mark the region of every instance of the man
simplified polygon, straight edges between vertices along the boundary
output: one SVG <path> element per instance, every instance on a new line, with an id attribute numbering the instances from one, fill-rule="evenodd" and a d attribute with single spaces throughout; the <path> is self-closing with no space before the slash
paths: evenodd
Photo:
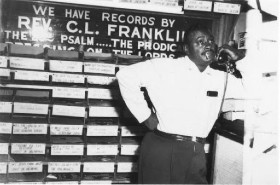
<path id="1" fill-rule="evenodd" d="M 175 59 L 165 58 L 158 58 L 139 63 L 126 67 L 118 72 L 117 76 L 122 96 L 127 106 L 140 123 L 144 123 L 153 132 L 148 132 L 142 141 L 139 166 L 139 183 L 155 184 L 192 184 L 196 183 L 201 184 L 207 183 L 206 178 L 206 164 L 204 148 L 205 139 L 209 133 L 218 115 L 223 95 L 224 89 L 225 77 L 224 72 L 212 69 L 208 66 L 217 59 L 216 55 L 224 51 L 234 62 L 240 59 L 244 56 L 239 51 L 227 45 L 222 46 L 217 54 L 217 47 L 214 41 L 214 37 L 208 29 L 199 25 L 195 25 L 185 32 L 185 51 L 187 56 Z M 142 92 L 140 90 L 141 87 L 145 87 L 154 106 L 155 113 L 149 109 Z"/>

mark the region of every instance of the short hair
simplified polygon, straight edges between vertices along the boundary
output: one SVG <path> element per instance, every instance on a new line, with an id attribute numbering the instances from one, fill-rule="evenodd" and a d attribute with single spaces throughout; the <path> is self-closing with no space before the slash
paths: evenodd
<path id="1" fill-rule="evenodd" d="M 200 24 L 195 24 L 193 25 L 192 25 L 185 30 L 184 38 L 183 40 L 184 44 L 188 44 L 190 40 L 189 41 L 189 37 L 193 32 L 198 31 L 206 31 L 211 32 L 209 28 L 207 26 Z"/>

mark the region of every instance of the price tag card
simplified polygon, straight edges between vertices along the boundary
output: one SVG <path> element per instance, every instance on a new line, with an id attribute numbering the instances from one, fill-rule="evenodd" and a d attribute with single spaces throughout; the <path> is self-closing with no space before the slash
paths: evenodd
<path id="1" fill-rule="evenodd" d="M 83 171 L 86 172 L 101 173 L 105 173 L 105 172 L 109 173 L 113 173 L 114 171 L 114 164 L 116 163 L 112 162 L 84 162 L 84 167 Z"/>
<path id="2" fill-rule="evenodd" d="M 43 168 L 43 166 L 42 162 L 10 162 L 8 165 L 8 172 L 11 173 L 27 173 L 38 172 L 42 172 Z"/>
<path id="3" fill-rule="evenodd" d="M 8 60 L 6 56 L 0 56 L 0 67 L 6 68 L 7 66 L 7 60 Z"/>
<path id="4" fill-rule="evenodd" d="M 89 73 L 93 73 L 106 74 L 110 74 L 114 75 L 115 73 L 115 66 L 117 65 L 113 64 L 99 63 L 85 62 L 84 65 L 84 72 Z"/>
<path id="5" fill-rule="evenodd" d="M 84 149 L 84 145 L 75 145 L 67 144 L 69 145 L 59 144 L 55 144 L 51 145 L 51 155 L 63 155 L 72 156 L 79 155 L 77 156 L 83 155 Z"/>
<path id="6" fill-rule="evenodd" d="M 10 69 L 0 68 L 0 76 L 3 77 L 10 77 Z"/>
<path id="7" fill-rule="evenodd" d="M 212 8 L 212 1 L 207 1 L 191 0 L 185 0 L 184 4 L 184 8 L 185 10 L 189 10 L 204 11 L 211 12 Z"/>
<path id="8" fill-rule="evenodd" d="M 85 76 L 84 75 L 74 74 L 57 73 L 53 73 L 52 76 L 52 81 L 54 82 L 71 83 L 78 83 L 83 84 L 85 80 Z"/>
<path id="9" fill-rule="evenodd" d="M 86 185 L 91 184 L 89 185 L 96 184 L 108 184 L 106 185 L 111 184 L 113 184 L 113 180 L 83 180 L 85 181 L 80 181 L 80 184 L 82 185 Z"/>
<path id="10" fill-rule="evenodd" d="M 0 122 L 0 134 L 11 134 L 12 132 L 12 123 L 8 122 Z"/>
<path id="11" fill-rule="evenodd" d="M 118 97 L 117 90 L 113 89 L 107 89 L 95 88 L 91 88 L 89 89 L 88 90 L 88 98 L 91 99 L 107 99 L 109 100 L 114 99 L 118 99 Z"/>
<path id="12" fill-rule="evenodd" d="M 48 165 L 48 172 L 51 173 L 80 173 L 80 167 L 81 163 L 79 162 L 49 162 Z"/>
<path id="13" fill-rule="evenodd" d="M 13 130 L 13 134 L 29 134 L 27 135 L 32 134 L 47 134 L 47 132 L 48 124 L 33 124 L 35 123 L 29 124 L 17 123 L 15 124 L 14 125 Z"/>
<path id="14" fill-rule="evenodd" d="M 89 108 L 89 116 L 92 117 L 119 117 L 119 115 L 118 108 L 114 107 L 96 107 L 92 106 L 90 107 Z"/>
<path id="15" fill-rule="evenodd" d="M 110 85 L 116 82 L 117 80 L 117 78 L 115 77 L 99 76 L 89 76 L 88 74 L 87 78 L 87 82 L 90 84 L 106 85 Z"/>
<path id="16" fill-rule="evenodd" d="M 45 64 L 45 60 L 43 59 L 28 58 L 18 57 L 10 57 L 10 67 L 13 68 L 31 69 L 38 70 L 44 70 Z"/>
<path id="17" fill-rule="evenodd" d="M 178 5 L 178 0 L 150 0 L 150 3 L 154 5 L 156 5 L 168 7 L 177 7 Z"/>
<path id="18" fill-rule="evenodd" d="M 118 165 L 117 172 L 128 173 L 133 172 L 137 172 L 138 167 L 137 163 L 131 162 L 118 162 Z"/>
<path id="19" fill-rule="evenodd" d="M 123 143 L 121 146 L 121 155 L 138 155 L 140 151 L 139 152 L 140 147 L 139 145 L 127 144 L 124 145 Z"/>
<path id="20" fill-rule="evenodd" d="M 48 109 L 49 105 L 47 104 L 38 104 L 28 103 L 14 102 L 14 113 L 18 113 L 31 114 L 41 114 L 45 115 L 48 114 Z"/>
<path id="21" fill-rule="evenodd" d="M 100 144 L 96 144 L 92 145 L 87 145 L 87 155 L 117 155 L 118 153 L 118 145 L 116 144 L 109 144 L 111 145 L 107 144 L 99 145 Z"/>
<path id="22" fill-rule="evenodd" d="M 57 105 L 53 105 L 53 109 L 52 113 L 53 115 L 62 116 L 79 117 L 84 117 L 85 115 L 85 107 L 71 106 Z"/>
<path id="23" fill-rule="evenodd" d="M 11 153 L 14 154 L 45 154 L 45 150 L 46 144 L 44 143 L 11 143 Z"/>
<path id="24" fill-rule="evenodd" d="M 5 154 L 3 155 L 8 154 L 9 143 L 0 143 L 0 154 Z"/>
<path id="25" fill-rule="evenodd" d="M 50 127 L 50 134 L 53 135 L 82 135 L 83 127 L 83 125 L 63 125 L 55 124 L 51 124 Z"/>
<path id="26" fill-rule="evenodd" d="M 145 133 L 146 132 L 142 127 L 138 126 L 121 126 L 121 135 L 124 136 L 143 136 Z"/>
<path id="27" fill-rule="evenodd" d="M 17 70 L 16 72 L 15 70 L 15 74 L 14 79 L 17 80 L 21 80 L 38 81 L 49 81 L 49 74 L 48 72 L 44 72 L 30 71 Z"/>
<path id="28" fill-rule="evenodd" d="M 7 172 L 7 163 L 5 162 L 0 162 L 0 174 L 6 174 Z"/>
<path id="29" fill-rule="evenodd" d="M 118 126 L 116 125 L 100 125 L 102 126 L 96 125 L 88 125 L 87 128 L 87 136 L 118 136 Z"/>
<path id="30" fill-rule="evenodd" d="M 12 102 L 0 102 L 0 113 L 11 113 L 12 111 Z"/>
<path id="31" fill-rule="evenodd" d="M 239 4 L 226 3 L 214 2 L 214 10 L 212 11 L 220 13 L 233 14 L 238 14 L 240 13 L 241 5 Z"/>
<path id="32" fill-rule="evenodd" d="M 85 99 L 85 89 L 73 88 L 59 87 L 55 87 L 53 88 L 53 92 L 52 96 L 58 98 L 66 98 L 81 99 Z"/>
<path id="33" fill-rule="evenodd" d="M 69 61 L 53 60 L 48 61 L 50 62 L 50 70 L 53 71 L 58 71 L 75 72 L 82 72 L 82 68 L 83 64 L 82 62 L 74 61 Z"/>

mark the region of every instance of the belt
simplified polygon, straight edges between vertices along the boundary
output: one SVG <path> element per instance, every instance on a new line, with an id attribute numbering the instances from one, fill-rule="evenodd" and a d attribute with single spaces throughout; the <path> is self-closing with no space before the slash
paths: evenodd
<path id="1" fill-rule="evenodd" d="M 192 136 L 188 136 L 173 134 L 166 133 L 158 130 L 159 129 L 155 129 L 154 132 L 156 135 L 166 138 L 178 141 L 190 141 L 197 142 L 203 144 L 204 144 L 206 139 L 204 138 Z"/>

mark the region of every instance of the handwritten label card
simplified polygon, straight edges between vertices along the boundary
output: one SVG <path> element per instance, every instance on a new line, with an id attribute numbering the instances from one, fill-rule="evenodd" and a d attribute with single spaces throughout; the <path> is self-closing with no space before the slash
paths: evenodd
<path id="1" fill-rule="evenodd" d="M 76 72 L 82 72 L 82 68 L 83 64 L 82 62 L 74 61 L 69 61 L 53 60 L 48 61 L 50 62 L 50 70 L 53 71 L 59 71 Z"/>
<path id="2" fill-rule="evenodd" d="M 13 134 L 29 134 L 27 135 L 32 134 L 47 134 L 47 130 L 48 126 L 47 124 L 25 124 L 21 123 L 23 124 L 14 124 L 13 130 Z"/>
<path id="3" fill-rule="evenodd" d="M 11 173 L 25 173 L 38 172 L 42 172 L 43 166 L 42 162 L 10 162 L 8 166 L 8 172 Z"/>
<path id="4" fill-rule="evenodd" d="M 89 89 L 88 90 L 88 98 L 93 99 L 109 99 L 107 100 L 114 99 L 118 99 L 118 97 L 117 90 L 113 89 L 109 89 L 95 88 L 91 88 Z"/>
<path id="5" fill-rule="evenodd" d="M 106 85 L 110 85 L 116 82 L 117 81 L 116 77 L 99 76 L 89 76 L 88 74 L 87 78 L 87 82 L 90 84 Z"/>
<path id="6" fill-rule="evenodd" d="M 8 122 L 0 122 L 0 134 L 11 134 L 12 132 L 12 123 Z"/>
<path id="7" fill-rule="evenodd" d="M 6 174 L 7 172 L 7 163 L 5 162 L 0 162 L 0 174 Z"/>
<path id="8" fill-rule="evenodd" d="M 45 115 L 48 114 L 48 106 L 50 105 L 46 104 L 42 104 L 26 103 L 14 102 L 14 113 L 18 113 L 31 114 L 41 114 Z"/>
<path id="9" fill-rule="evenodd" d="M 10 69 L 8 69 L 0 68 L 0 76 L 5 77 L 10 77 Z"/>
<path id="10" fill-rule="evenodd" d="M 79 155 L 77 156 L 83 155 L 84 145 L 72 145 L 70 144 L 66 145 L 60 144 L 54 144 L 52 145 L 51 146 L 51 155 L 63 155 L 72 156 Z"/>
<path id="11" fill-rule="evenodd" d="M 43 59 L 28 58 L 18 57 L 10 57 L 10 67 L 13 68 L 31 69 L 38 70 L 44 70 L 45 60 Z"/>
<path id="12" fill-rule="evenodd" d="M 212 11 L 220 13 L 234 14 L 238 14 L 240 13 L 241 5 L 239 4 L 226 3 L 214 2 L 214 10 Z"/>
<path id="13" fill-rule="evenodd" d="M 128 173 L 132 172 L 136 172 L 139 170 L 137 170 L 138 168 L 137 163 L 131 162 L 118 162 L 118 165 L 117 172 Z"/>
<path id="14" fill-rule="evenodd" d="M 103 126 L 95 125 L 88 125 L 87 128 L 87 136 L 118 136 L 118 126 L 116 125 L 101 125 Z"/>
<path id="15" fill-rule="evenodd" d="M 85 115 L 85 107 L 71 106 L 57 105 L 53 105 L 53 109 L 52 114 L 55 115 L 62 116 L 79 117 L 84 117 Z"/>
<path id="16" fill-rule="evenodd" d="M 7 66 L 7 57 L 3 56 L 0 56 L 0 67 L 6 68 Z"/>
<path id="17" fill-rule="evenodd" d="M 9 143 L 0 143 L 0 154 L 5 154 L 3 155 L 8 154 Z"/>
<path id="18" fill-rule="evenodd" d="M 114 107 L 96 107 L 93 106 L 89 107 L 89 116 L 92 117 L 119 117 L 118 108 Z"/>
<path id="19" fill-rule="evenodd" d="M 15 70 L 15 74 L 14 79 L 16 80 L 20 80 L 37 81 L 49 81 L 49 74 L 48 72 L 44 72 L 30 71 L 17 70 L 16 72 Z"/>
<path id="20" fill-rule="evenodd" d="M 104 144 L 102 145 L 96 144 L 92 145 L 87 145 L 87 155 L 117 155 L 118 153 L 118 145 L 116 144 Z"/>
<path id="21" fill-rule="evenodd" d="M 80 167 L 81 163 L 79 162 L 49 162 L 48 165 L 48 172 L 51 173 L 79 173 L 80 171 Z"/>
<path id="22" fill-rule="evenodd" d="M 12 102 L 0 102 L 0 113 L 11 113 L 12 111 Z"/>
<path id="23" fill-rule="evenodd" d="M 52 81 L 55 82 L 71 83 L 78 83 L 83 84 L 85 80 L 84 81 L 85 77 L 84 75 L 74 74 L 57 73 L 56 73 L 53 73 L 52 76 Z"/>
<path id="24" fill-rule="evenodd" d="M 58 98 L 68 98 L 81 99 L 85 99 L 85 89 L 73 88 L 59 87 L 55 87 L 53 88 L 53 92 L 52 96 Z"/>
<path id="25" fill-rule="evenodd" d="M 212 1 L 207 1 L 191 0 L 185 0 L 184 7 L 185 10 L 189 10 L 204 11 L 211 12 L 212 8 Z"/>
<path id="26" fill-rule="evenodd" d="M 95 172 L 99 173 L 108 172 L 106 173 L 114 172 L 114 162 L 84 162 L 84 172 Z"/>
<path id="27" fill-rule="evenodd" d="M 65 125 L 51 124 L 50 127 L 50 134 L 53 135 L 82 135 L 83 127 L 83 125 Z"/>
<path id="28" fill-rule="evenodd" d="M 11 153 L 14 154 L 45 154 L 45 150 L 46 144 L 44 143 L 11 143 Z"/>
<path id="29" fill-rule="evenodd" d="M 110 74 L 114 75 L 115 73 L 115 64 L 98 63 L 85 62 L 84 65 L 84 72 L 89 73 L 93 73 L 106 74 Z"/>
<path id="30" fill-rule="evenodd" d="M 139 145 L 129 144 L 122 144 L 121 147 L 121 155 L 138 155 L 139 153 L 140 146 Z"/>

